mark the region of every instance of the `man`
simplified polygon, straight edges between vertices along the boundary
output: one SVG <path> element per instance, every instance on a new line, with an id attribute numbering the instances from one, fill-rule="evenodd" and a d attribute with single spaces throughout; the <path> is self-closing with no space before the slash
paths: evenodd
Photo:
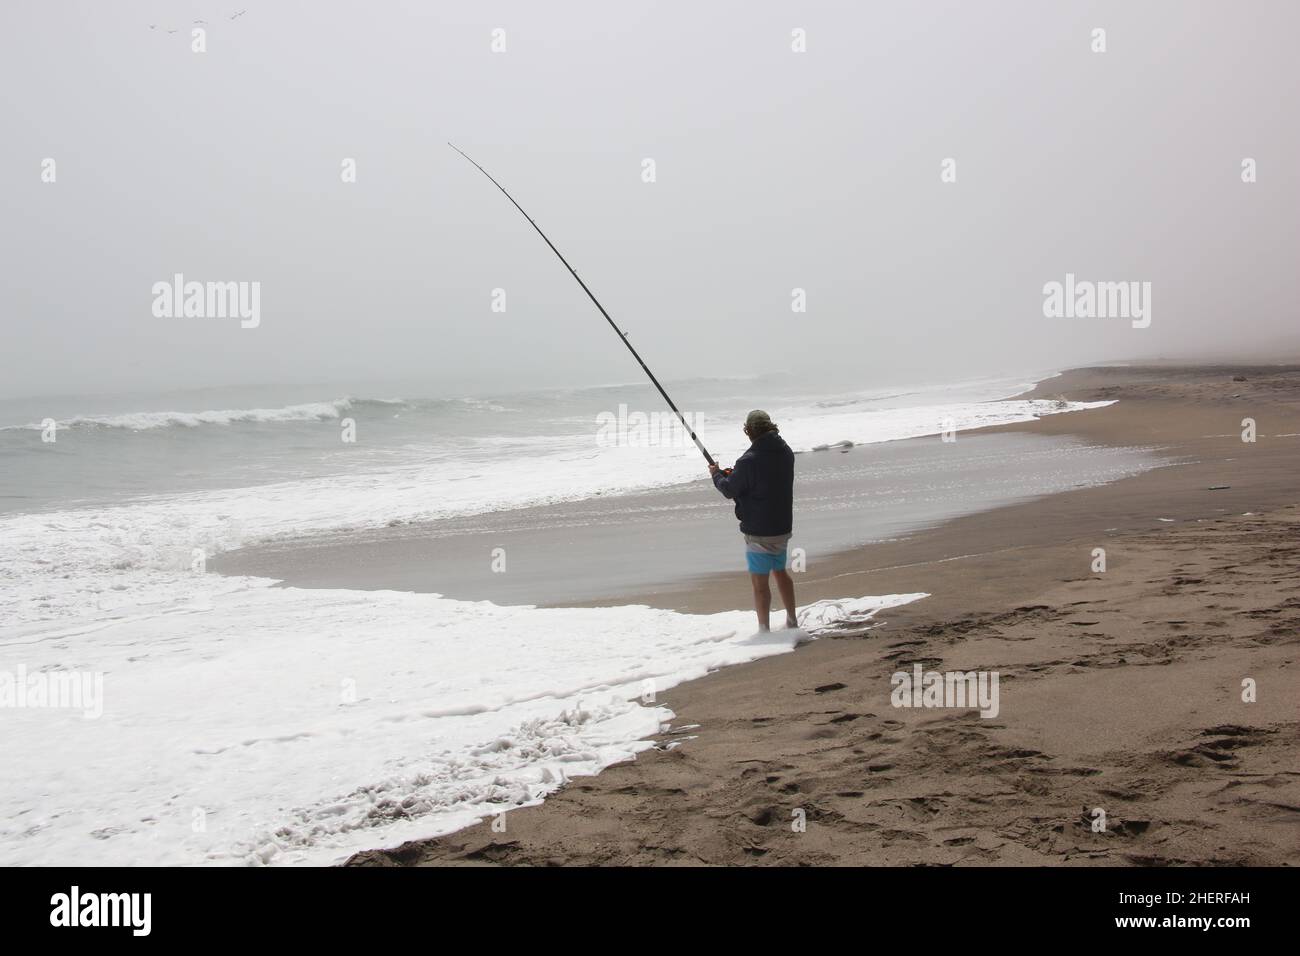
<path id="1" fill-rule="evenodd" d="M 724 472 L 715 464 L 708 466 L 713 482 L 725 497 L 735 500 L 735 513 L 746 542 L 746 556 L 760 632 L 768 632 L 771 607 L 770 572 L 775 578 L 786 613 L 786 627 L 797 628 L 793 581 L 786 570 L 787 546 L 791 536 L 794 465 L 794 453 L 780 436 L 778 428 L 764 410 L 754 410 L 747 415 L 743 430 L 751 442 L 750 448 L 737 460 L 733 469 Z"/>

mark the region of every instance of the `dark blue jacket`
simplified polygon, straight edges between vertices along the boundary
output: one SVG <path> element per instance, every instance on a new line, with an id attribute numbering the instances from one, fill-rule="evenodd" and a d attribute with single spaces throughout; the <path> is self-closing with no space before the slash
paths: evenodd
<path id="1" fill-rule="evenodd" d="M 782 535 L 792 533 L 792 517 L 794 454 L 784 440 L 775 432 L 768 432 L 752 442 L 751 446 L 736 462 L 731 475 L 724 475 L 720 470 L 713 475 L 714 484 L 725 497 L 735 500 L 735 513 L 742 533 L 763 536 Z"/>

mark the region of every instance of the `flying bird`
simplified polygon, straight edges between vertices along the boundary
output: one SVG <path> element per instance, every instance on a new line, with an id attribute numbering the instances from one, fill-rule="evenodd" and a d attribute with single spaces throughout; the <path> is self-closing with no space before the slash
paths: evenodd
<path id="1" fill-rule="evenodd" d="M 228 18 L 232 20 L 236 19 L 246 13 L 246 10 L 240 10 Z"/>

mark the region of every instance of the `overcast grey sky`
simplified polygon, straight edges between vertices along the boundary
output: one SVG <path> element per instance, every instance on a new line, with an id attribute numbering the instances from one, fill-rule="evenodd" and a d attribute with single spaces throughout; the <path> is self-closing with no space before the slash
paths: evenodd
<path id="1" fill-rule="evenodd" d="M 428 382 L 428 393 L 635 380 L 638 373 L 571 278 L 491 183 L 443 144 L 453 140 L 503 182 L 568 257 L 663 378 L 825 369 L 836 376 L 981 375 L 1110 359 L 1300 354 L 1296 317 L 1300 150 L 1299 6 L 1293 2 L 546 3 L 408 2 L 77 2 L 9 2 L 0 44 L 1 395 L 254 383 L 398 380 Z M 1042 286 L 1070 272 L 1086 280 L 1152 282 L 1151 327 L 1137 330 L 1125 319 L 1045 319 Z M 261 326 L 249 330 L 230 319 L 155 318 L 151 286 L 180 272 L 189 280 L 261 282 Z M 208 20 L 206 53 L 191 53 L 192 20 Z M 807 289 L 807 313 L 791 313 L 793 288 Z M 1242 158 L 1256 159 L 1258 182 L 1241 182 Z M 492 289 L 506 289 L 507 312 L 490 311 Z M 941 162 L 956 159 L 957 182 L 941 183 Z M 341 163 L 356 158 L 357 182 L 341 182 Z M 1106 29 L 1106 53 L 1091 51 L 1093 28 Z M 41 182 L 43 159 L 56 160 L 56 182 Z M 793 29 L 806 30 L 806 53 L 791 50 Z M 656 161 L 656 182 L 641 181 L 645 158 Z M 491 51 L 495 28 L 505 30 L 505 53 Z"/>

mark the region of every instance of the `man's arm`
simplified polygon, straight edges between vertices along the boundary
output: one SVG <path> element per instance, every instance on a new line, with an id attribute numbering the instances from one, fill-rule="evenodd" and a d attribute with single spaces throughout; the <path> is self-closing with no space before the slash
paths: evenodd
<path id="1" fill-rule="evenodd" d="M 725 474 L 716 466 L 710 466 L 710 472 L 716 488 L 728 499 L 732 499 L 744 494 L 750 490 L 752 482 L 752 475 L 749 461 L 743 457 L 736 463 L 730 474 Z"/>

